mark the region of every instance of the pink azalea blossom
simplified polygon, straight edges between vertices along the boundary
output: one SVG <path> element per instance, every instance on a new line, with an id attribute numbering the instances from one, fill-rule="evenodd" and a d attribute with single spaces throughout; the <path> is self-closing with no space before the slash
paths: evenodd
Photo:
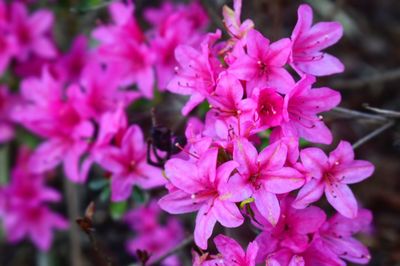
<path id="1" fill-rule="evenodd" d="M 79 87 L 73 85 L 64 90 L 63 85 L 54 79 L 47 69 L 45 69 L 41 78 L 30 78 L 23 81 L 21 87 L 22 100 L 24 101 L 13 110 L 13 116 L 15 120 L 36 134 L 46 139 L 36 150 L 34 155 L 31 160 L 33 168 L 36 172 L 43 172 L 55 168 L 59 163 L 63 162 L 64 166 L 64 170 L 68 178 L 75 182 L 83 182 L 79 174 L 79 162 L 80 158 L 88 148 L 88 140 L 92 137 L 93 131 L 93 127 L 91 123 L 80 115 L 79 109 L 84 108 L 77 103 L 76 98 L 80 91 Z"/>
<path id="2" fill-rule="evenodd" d="M 151 201 L 149 204 L 136 208 L 125 215 L 125 221 L 136 233 L 135 237 L 127 242 L 127 249 L 132 255 L 136 255 L 137 249 L 147 251 L 150 255 L 149 263 L 151 263 L 159 257 L 163 255 L 182 241 L 184 236 L 181 223 L 176 219 L 169 216 L 165 224 L 161 224 L 159 218 L 161 211 L 156 201 Z M 177 256 L 173 255 L 162 261 L 161 265 L 168 266 L 177 266 L 182 265 L 179 261 Z"/>
<path id="3" fill-rule="evenodd" d="M 223 235 L 219 235 L 214 238 L 214 242 L 219 252 L 219 254 L 215 256 L 211 256 L 212 259 L 197 263 L 198 264 L 194 263 L 194 266 L 229 266 L 233 265 L 242 266 L 255 266 L 255 261 L 257 253 L 259 249 L 258 245 L 255 241 L 250 243 L 249 244 L 246 252 L 242 248 L 235 240 Z"/>
<path id="4" fill-rule="evenodd" d="M 132 125 L 125 132 L 118 146 L 112 146 L 110 145 L 103 148 L 100 153 L 96 156 L 96 160 L 103 168 L 111 173 L 111 199 L 114 201 L 121 201 L 126 199 L 130 196 L 133 186 L 137 185 L 143 188 L 148 189 L 165 184 L 166 180 L 161 174 L 161 170 L 148 164 L 146 158 L 147 147 L 140 127 L 136 125 Z"/>
<path id="5" fill-rule="evenodd" d="M 339 104 L 341 98 L 339 93 L 329 88 L 310 88 L 315 81 L 315 78 L 307 75 L 302 78 L 289 93 L 285 95 L 284 99 L 283 116 L 283 120 L 278 128 L 274 130 L 273 135 L 277 134 L 280 136 L 291 136 L 299 138 L 301 137 L 309 141 L 318 143 L 329 144 L 332 142 L 332 135 L 330 131 L 323 122 L 321 117 L 318 116 L 318 113 L 330 110 Z"/>
<path id="6" fill-rule="evenodd" d="M 374 172 L 374 167 L 370 162 L 361 160 L 354 160 L 354 152 L 349 142 L 341 141 L 335 150 L 330 153 L 328 158 L 320 148 L 306 148 L 300 152 L 301 161 L 306 171 L 313 177 L 299 192 L 294 204 L 295 208 L 303 208 L 309 204 L 318 200 L 324 192 L 329 203 L 340 213 L 344 216 L 350 218 L 355 218 L 357 215 L 357 202 L 352 192 L 347 185 L 357 183 L 369 177 Z"/>
<path id="7" fill-rule="evenodd" d="M 82 87 L 82 94 L 78 95 L 81 107 L 81 115 L 89 118 L 93 118 L 98 121 L 104 113 L 115 111 L 120 106 L 124 108 L 140 97 L 140 93 L 133 91 L 125 90 L 120 87 L 120 71 L 115 67 L 102 67 L 97 61 L 92 63 L 88 63 L 81 73 L 80 83 Z"/>
<path id="8" fill-rule="evenodd" d="M 254 219 L 253 224 L 257 227 L 263 230 L 263 232 L 257 236 L 256 240 L 260 247 L 260 250 L 257 257 L 257 261 L 260 262 L 265 261 L 269 255 L 283 248 L 288 249 L 297 254 L 301 253 L 308 249 L 316 233 L 318 233 L 326 218 L 325 212 L 317 207 L 311 206 L 307 208 L 298 210 L 290 206 L 294 198 L 288 197 L 281 200 L 281 214 L 278 223 L 273 227 L 260 213 L 258 209 L 253 207 L 254 215 Z"/>
<path id="9" fill-rule="evenodd" d="M 58 202 L 61 198 L 58 192 L 44 185 L 44 176 L 33 173 L 29 163 L 31 153 L 25 149 L 21 149 L 19 155 L 16 167 L 13 169 L 11 183 L 0 190 L 0 219 L 2 219 L 8 241 L 14 243 L 21 241 L 24 237 L 29 237 L 40 250 L 49 250 L 53 236 L 53 229 L 66 229 L 67 225 L 66 220 L 59 215 L 50 211 L 50 209 L 43 203 L 50 202 Z"/>
<path id="10" fill-rule="evenodd" d="M 92 33 L 93 37 L 99 41 L 98 54 L 100 60 L 106 63 L 111 67 L 116 67 L 122 71 L 121 82 L 125 85 L 136 84 L 144 97 L 149 98 L 153 98 L 154 72 L 152 66 L 154 59 L 154 55 L 146 43 L 144 43 L 144 35 L 133 15 L 134 7 L 132 3 L 125 4 L 120 2 L 117 2 L 110 5 L 109 11 L 113 20 L 113 24 L 100 26 Z"/>
<path id="11" fill-rule="evenodd" d="M 320 51 L 336 43 L 342 36 L 343 32 L 343 28 L 341 24 L 337 22 L 320 22 L 312 26 L 312 22 L 313 16 L 311 6 L 304 4 L 298 8 L 298 20 L 291 37 L 292 43 L 291 65 L 295 70 L 301 74 L 309 74 L 317 76 L 323 76 L 343 72 L 344 68 L 343 64 L 335 57 L 327 53 L 322 52 Z"/>
<path id="12" fill-rule="evenodd" d="M 230 178 L 228 193 L 232 194 L 235 199 L 240 201 L 253 196 L 256 205 L 260 212 L 271 224 L 276 225 L 280 216 L 280 205 L 276 194 L 286 193 L 301 187 L 304 183 L 303 177 L 296 169 L 289 167 L 284 167 L 287 155 L 287 147 L 282 143 L 275 143 L 268 146 L 262 151 L 258 153 L 255 147 L 246 139 L 239 139 L 234 143 L 233 157 L 234 161 L 239 162 L 238 173 Z"/>
<path id="13" fill-rule="evenodd" d="M 88 49 L 88 39 L 82 35 L 78 35 L 74 40 L 69 51 L 60 58 L 56 64 L 55 68 L 57 69 L 59 79 L 66 81 L 75 81 L 79 80 L 79 78 L 84 68 L 90 59 L 90 55 Z"/>
<path id="14" fill-rule="evenodd" d="M 217 168 L 217 160 L 218 150 L 215 148 L 211 148 L 200 157 L 197 162 L 185 161 L 181 159 L 175 158 L 168 161 L 165 166 L 166 175 L 171 183 L 174 187 L 167 195 L 160 199 L 159 203 L 162 209 L 170 213 L 177 214 L 198 211 L 196 219 L 196 224 L 194 232 L 195 243 L 202 249 L 207 249 L 207 241 L 211 235 L 215 224 L 218 220 L 224 227 L 237 227 L 241 225 L 244 220 L 240 212 L 230 196 L 224 193 L 224 187 L 232 172 L 238 165 L 235 161 L 230 161 L 226 162 Z"/>
<path id="15" fill-rule="evenodd" d="M 246 37 L 247 33 L 252 29 L 254 28 L 254 23 L 252 20 L 248 19 L 242 22 L 240 21 L 242 5 L 242 0 L 234 0 L 234 5 L 233 10 L 229 7 L 226 5 L 224 5 L 223 10 L 223 21 L 226 29 L 227 29 L 230 36 L 237 40 L 241 40 L 241 39 Z"/>
<path id="16" fill-rule="evenodd" d="M 255 30 L 251 30 L 247 35 L 246 44 L 246 55 L 238 56 L 234 62 L 229 66 L 228 71 L 239 78 L 239 79 L 248 81 L 247 84 L 247 91 L 248 95 L 252 95 L 252 89 L 257 87 L 260 88 L 273 88 L 282 93 L 287 93 L 294 85 L 294 81 L 291 75 L 284 69 L 284 65 L 287 63 L 291 50 L 291 44 L 290 40 L 286 38 L 270 44 L 270 41 L 264 37 L 261 33 Z"/>
<path id="17" fill-rule="evenodd" d="M 165 2 L 160 9 L 147 9 L 145 14 L 148 20 L 152 22 L 156 27 L 150 33 L 150 44 L 152 51 L 156 53 L 155 65 L 158 87 L 162 92 L 165 89 L 168 83 L 174 75 L 174 68 L 177 64 L 174 55 L 175 48 L 179 45 L 185 44 L 188 45 L 194 45 L 200 42 L 204 34 L 204 29 L 208 23 L 208 16 L 204 10 L 198 2 L 194 2 L 188 5 L 178 5 L 174 6 L 169 2 Z"/>
<path id="18" fill-rule="evenodd" d="M 232 117 L 236 117 L 237 120 L 242 122 L 252 120 L 254 115 L 254 111 L 256 104 L 251 98 L 243 99 L 244 94 L 244 90 L 240 82 L 236 77 L 232 75 L 227 72 L 222 72 L 219 76 L 215 90 L 211 94 L 208 98 L 208 102 L 210 103 L 210 107 L 214 110 L 215 115 L 220 119 L 226 119 Z"/>
<path id="19" fill-rule="evenodd" d="M 16 2 L 13 2 L 10 6 L 10 30 L 15 36 L 18 52 L 16 55 L 18 60 L 25 62 L 32 53 L 40 57 L 47 58 L 54 58 L 57 56 L 58 52 L 53 42 L 49 37 L 50 30 L 53 24 L 53 14 L 48 10 L 42 9 L 35 12 L 31 15 L 28 14 L 28 10 L 24 4 Z"/>
<path id="20" fill-rule="evenodd" d="M 214 43 L 221 37 L 221 33 L 219 30 L 215 33 L 209 33 L 201 44 L 201 50 L 199 51 L 192 47 L 187 45 L 178 46 L 175 52 L 175 57 L 180 66 L 176 68 L 176 74 L 172 80 L 168 84 L 167 89 L 172 92 L 185 95 L 190 95 L 190 99 L 182 109 L 182 113 L 186 115 L 194 108 L 203 101 L 214 91 L 218 75 L 221 71 L 221 67 L 220 64 L 215 56 L 211 56 Z"/>
<path id="21" fill-rule="evenodd" d="M 370 261 L 371 257 L 367 248 L 359 241 L 354 238 L 353 235 L 359 232 L 364 231 L 368 228 L 372 220 L 372 216 L 371 212 L 365 209 L 360 209 L 357 216 L 353 219 L 347 218 L 339 214 L 336 214 L 325 223 L 320 230 L 320 233 L 323 241 L 326 246 L 341 258 L 357 264 L 366 264 Z"/>
<path id="22" fill-rule="evenodd" d="M 254 88 L 252 98 L 257 104 L 257 110 L 259 126 L 263 129 L 278 126 L 281 124 L 283 117 L 283 109 L 284 101 L 282 96 L 273 89 L 267 88 L 262 89 Z"/>

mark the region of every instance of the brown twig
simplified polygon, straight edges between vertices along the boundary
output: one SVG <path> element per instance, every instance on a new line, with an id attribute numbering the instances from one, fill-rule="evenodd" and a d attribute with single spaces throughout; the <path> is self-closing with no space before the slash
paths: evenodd
<path id="1" fill-rule="evenodd" d="M 373 120 L 381 122 L 387 122 L 388 120 L 387 118 L 380 115 L 371 114 L 354 110 L 349 109 L 341 107 L 337 107 L 332 110 L 335 112 L 340 113 L 352 116 L 353 117 L 363 118 L 366 119 Z"/>
<path id="2" fill-rule="evenodd" d="M 394 125 L 395 124 L 394 121 L 389 121 L 389 122 L 383 125 L 365 136 L 357 141 L 352 145 L 354 149 L 358 148 L 359 147 L 373 138 L 377 136 Z"/>
<path id="3" fill-rule="evenodd" d="M 331 83 L 331 86 L 340 89 L 358 89 L 370 84 L 381 83 L 390 81 L 398 79 L 400 79 L 400 69 L 395 69 L 388 71 L 384 72 L 375 74 L 369 76 L 358 78 L 346 80 L 338 80 Z"/>
<path id="4" fill-rule="evenodd" d="M 395 111 L 391 110 L 383 109 L 378 108 L 369 106 L 368 104 L 364 104 L 363 106 L 368 110 L 372 111 L 378 114 L 382 115 L 386 117 L 396 118 L 400 118 L 400 113 L 399 111 Z"/>
<path id="5" fill-rule="evenodd" d="M 78 266 L 83 266 L 83 261 L 81 251 L 80 235 L 78 227 L 75 224 L 75 219 L 79 214 L 79 199 L 75 184 L 72 183 L 64 177 L 63 181 L 67 204 L 68 217 L 71 227 L 69 231 L 70 251 L 70 261 L 71 265 Z"/>

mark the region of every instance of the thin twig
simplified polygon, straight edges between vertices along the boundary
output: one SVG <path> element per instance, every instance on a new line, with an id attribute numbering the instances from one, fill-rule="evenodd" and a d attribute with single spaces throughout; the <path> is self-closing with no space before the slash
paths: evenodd
<path id="1" fill-rule="evenodd" d="M 337 107 L 332 110 L 339 113 L 341 113 L 355 117 L 364 118 L 366 119 L 379 121 L 383 122 L 387 122 L 388 120 L 387 118 L 379 115 L 371 114 L 366 113 L 353 110 L 341 107 Z"/>
<path id="2" fill-rule="evenodd" d="M 353 149 L 355 149 L 359 147 L 373 138 L 377 136 L 394 125 L 395 124 L 394 121 L 389 121 L 389 122 L 383 125 L 370 133 L 357 141 L 352 145 L 353 147 Z"/>
<path id="3" fill-rule="evenodd" d="M 396 118 L 400 118 L 400 113 L 399 111 L 395 111 L 391 110 L 383 109 L 378 108 L 369 106 L 368 104 L 364 104 L 363 106 L 368 110 L 372 111 L 376 113 L 387 117 Z"/>
<path id="4" fill-rule="evenodd" d="M 361 88 L 369 84 L 372 84 L 386 82 L 398 79 L 400 79 L 400 69 L 396 69 L 385 72 L 379 73 L 364 77 L 354 79 L 346 80 L 337 80 L 333 82 L 332 82 L 331 86 L 340 89 L 356 89 Z"/>
<path id="5" fill-rule="evenodd" d="M 161 262 L 165 259 L 182 249 L 188 245 L 193 242 L 195 236 L 191 235 L 185 239 L 179 244 L 171 249 L 163 255 L 162 255 L 156 259 L 156 260 L 149 264 L 149 266 L 154 265 L 156 265 Z"/>
<path id="6" fill-rule="evenodd" d="M 96 11 L 103 8 L 106 8 L 113 3 L 117 1 L 115 0 L 110 0 L 112 1 L 107 1 L 103 3 L 101 3 L 97 5 L 89 7 L 74 7 L 70 8 L 70 12 L 73 13 L 77 13 L 82 14 L 93 11 Z"/>
<path id="7" fill-rule="evenodd" d="M 70 261 L 71 265 L 78 266 L 83 266 L 83 263 L 81 251 L 80 234 L 79 229 L 75 223 L 75 219 L 79 214 L 79 199 L 75 184 L 71 183 L 70 181 L 65 178 L 63 178 L 65 194 L 66 194 L 67 207 L 69 222 L 71 227 L 69 231 L 70 249 L 69 248 L 70 256 Z"/>

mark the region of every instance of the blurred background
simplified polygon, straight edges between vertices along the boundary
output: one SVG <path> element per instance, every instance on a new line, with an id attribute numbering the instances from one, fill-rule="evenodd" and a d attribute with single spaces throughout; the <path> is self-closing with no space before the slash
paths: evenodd
<path id="1" fill-rule="evenodd" d="M 346 67 L 345 72 L 341 74 L 320 78 L 317 84 L 339 90 L 342 95 L 341 109 L 324 114 L 325 119 L 331 128 L 336 139 L 331 148 L 336 146 L 339 140 L 343 139 L 355 143 L 374 132 L 376 136 L 360 142 L 356 150 L 357 158 L 371 161 L 376 167 L 375 175 L 363 182 L 352 186 L 354 193 L 362 206 L 372 210 L 374 214 L 373 228 L 371 234 L 362 236 L 362 241 L 371 249 L 372 259 L 369 265 L 386 266 L 400 266 L 400 81 L 400 0 L 336 0 L 307 0 L 314 10 L 314 21 L 340 21 L 344 27 L 344 35 L 340 42 L 327 50 L 342 60 Z M 56 177 L 49 184 L 63 192 L 64 200 L 53 207 L 70 220 L 70 227 L 68 231 L 57 232 L 51 250 L 45 253 L 39 252 L 27 241 L 14 245 L 6 244 L 0 230 L 0 266 L 19 266 L 32 265 L 45 266 L 71 265 L 75 266 L 94 265 L 107 265 L 93 249 L 89 239 L 79 228 L 75 222 L 76 218 L 84 216 L 85 209 L 91 201 L 96 201 L 95 223 L 97 243 L 112 259 L 115 265 L 128 265 L 134 262 L 134 258 L 126 252 L 125 242 L 133 237 L 132 230 L 120 220 L 124 213 L 132 206 L 132 202 L 144 202 L 149 195 L 139 190 L 135 191 L 131 201 L 115 204 L 108 203 L 108 196 L 101 178 L 92 178 L 87 186 L 76 185 Z M 64 50 L 68 50 L 74 37 L 82 33 L 88 35 L 100 21 L 108 21 L 107 2 L 99 0 L 36 0 L 31 3 L 32 9 L 45 8 L 53 10 L 57 16 L 53 32 L 57 45 Z M 255 22 L 256 28 L 272 40 L 290 36 L 297 19 L 297 7 L 305 1 L 289 0 L 244 0 L 242 18 L 250 18 Z M 164 95 L 157 100 L 157 113 L 163 123 L 178 131 L 184 127 L 184 119 L 180 116 L 179 111 L 184 101 L 176 96 Z M 232 6 L 232 1 L 216 0 L 200 0 L 211 19 L 210 31 L 221 26 L 221 7 L 226 4 Z M 143 101 L 132 107 L 131 122 L 140 123 L 149 127 L 151 123 L 150 108 L 153 104 Z M 1 176 L 5 176 L 6 166 L 12 164 L 15 147 L 15 142 L 0 147 L 0 166 Z M 143 0 L 135 0 L 136 9 L 135 13 L 145 29 L 148 25 L 142 20 L 141 13 L 147 7 L 160 5 L 163 1 Z M 179 252 L 184 265 L 190 265 L 190 247 Z M 193 216 L 181 216 L 181 221 L 190 227 L 190 220 Z M 244 231 L 239 234 L 245 239 L 247 233 Z M 100 175 L 95 169 L 91 175 Z M 160 196 L 164 192 L 153 192 Z"/>

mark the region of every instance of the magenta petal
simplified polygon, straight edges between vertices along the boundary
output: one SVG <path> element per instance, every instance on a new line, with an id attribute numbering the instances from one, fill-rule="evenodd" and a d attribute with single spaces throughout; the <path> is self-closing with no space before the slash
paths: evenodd
<path id="1" fill-rule="evenodd" d="M 300 69 L 302 72 L 316 76 L 322 76 L 329 75 L 337 73 L 340 73 L 344 71 L 344 66 L 339 59 L 329 54 L 325 53 L 321 54 L 318 54 L 314 56 L 317 58 L 321 57 L 322 58 L 308 61 L 302 61 L 297 63 L 299 64 L 296 64 L 296 68 Z"/>
<path id="2" fill-rule="evenodd" d="M 167 177 L 173 185 L 190 194 L 194 194 L 203 188 L 203 185 L 199 177 L 198 169 L 193 163 L 180 159 L 170 159 L 165 165 L 165 172 Z"/>
<path id="3" fill-rule="evenodd" d="M 114 201 L 122 201 L 127 199 L 130 195 L 132 191 L 132 187 L 134 183 L 134 179 L 129 175 L 128 176 L 118 175 L 113 175 L 111 179 L 111 200 Z"/>
<path id="4" fill-rule="evenodd" d="M 322 172 L 325 167 L 327 167 L 328 159 L 324 152 L 321 149 L 317 148 L 308 148 L 301 150 L 300 155 L 301 160 L 304 167 L 309 173 L 311 176 L 317 179 L 321 179 L 322 177 L 323 172 Z"/>
<path id="5" fill-rule="evenodd" d="M 194 232 L 194 238 L 196 245 L 202 249 L 207 249 L 207 244 L 208 240 L 212 234 L 212 232 L 216 222 L 216 218 L 214 216 L 212 211 L 211 210 L 211 205 L 210 203 L 208 204 L 204 204 L 200 209 L 196 217 L 196 224 Z"/>
<path id="6" fill-rule="evenodd" d="M 298 16 L 298 19 L 294 29 L 291 37 L 293 41 L 300 35 L 309 30 L 312 24 L 313 16 L 312 10 L 310 6 L 306 4 L 301 4 L 303 5 L 300 5 L 297 12 Z"/>
<path id="7" fill-rule="evenodd" d="M 243 223 L 244 219 L 235 203 L 231 202 L 225 201 L 222 199 L 216 199 L 212 208 L 212 211 L 214 215 L 218 222 L 219 222 L 224 226 L 230 228 L 238 227 L 239 226 Z"/>
<path id="8" fill-rule="evenodd" d="M 253 192 L 251 185 L 248 183 L 246 178 L 245 178 L 241 175 L 237 173 L 231 176 L 226 184 L 220 184 L 218 188 L 221 197 L 227 200 L 234 202 L 239 202 L 244 200 L 250 198 Z"/>
<path id="9" fill-rule="evenodd" d="M 235 261 L 241 261 L 245 256 L 245 254 L 241 246 L 234 240 L 228 237 L 221 234 L 214 238 L 214 242 L 218 250 L 228 262 L 232 259 L 235 259 Z"/>
<path id="10" fill-rule="evenodd" d="M 38 10 L 29 18 L 31 26 L 31 30 L 37 35 L 39 35 L 45 33 L 46 31 L 51 29 L 53 22 L 53 14 L 51 11 L 43 10 Z"/>
<path id="11" fill-rule="evenodd" d="M 201 205 L 197 204 L 195 204 L 190 194 L 184 192 L 180 190 L 176 190 L 176 191 L 171 192 L 160 199 L 158 203 L 162 209 L 172 214 L 177 214 L 193 212 L 199 209 Z"/>
<path id="12" fill-rule="evenodd" d="M 316 179 L 312 179 L 302 187 L 299 192 L 295 200 L 292 204 L 293 208 L 301 209 L 305 208 L 310 204 L 320 199 L 324 191 L 324 187 L 325 187 L 324 183 Z"/>
<path id="13" fill-rule="evenodd" d="M 332 89 L 323 87 L 323 88 L 312 89 L 307 92 L 307 95 L 304 95 L 302 98 L 304 102 L 301 107 L 308 112 L 319 113 L 330 110 L 338 105 L 341 101 L 341 97 L 340 93 Z"/>
<path id="14" fill-rule="evenodd" d="M 356 160 L 351 163 L 343 166 L 339 165 L 339 166 L 335 168 L 336 172 L 336 175 L 335 173 L 337 179 L 341 180 L 342 183 L 349 184 L 357 183 L 371 176 L 374 171 L 374 165 L 367 161 L 360 160 Z"/>
<path id="15" fill-rule="evenodd" d="M 287 63 L 289 55 L 290 55 L 291 51 L 291 42 L 289 38 L 285 38 L 271 44 L 269 48 L 267 56 L 268 56 L 268 65 L 273 66 L 282 67 Z"/>
<path id="16" fill-rule="evenodd" d="M 276 225 L 279 219 L 280 215 L 280 207 L 279 202 L 275 194 L 268 192 L 263 189 L 260 189 L 255 191 L 253 195 L 255 202 L 255 204 L 260 213 L 274 226 Z"/>
<path id="17" fill-rule="evenodd" d="M 289 92 L 294 86 L 295 82 L 292 76 L 285 68 L 279 67 L 270 67 L 268 74 L 268 79 L 266 83 L 269 87 L 274 88 L 280 93 L 285 94 Z"/>
<path id="18" fill-rule="evenodd" d="M 41 56 L 42 57 L 50 59 L 53 58 L 57 56 L 57 51 L 55 45 L 48 39 L 43 37 L 39 37 L 41 38 L 36 39 L 33 44 L 32 47 L 33 50 L 36 54 Z"/>
<path id="19" fill-rule="evenodd" d="M 348 218 L 355 218 L 357 215 L 357 202 L 352 192 L 348 186 L 344 184 L 338 183 L 330 183 L 326 182 L 325 194 L 328 201 L 339 213 Z"/>
<path id="20" fill-rule="evenodd" d="M 257 75 L 258 71 L 258 67 L 257 62 L 256 60 L 246 55 L 244 55 L 238 58 L 237 58 L 233 64 L 229 66 L 228 71 L 231 74 L 237 77 L 238 79 L 243 80 L 249 80 L 253 78 Z"/>
<path id="21" fill-rule="evenodd" d="M 230 178 L 231 174 L 239 165 L 236 161 L 228 161 L 218 167 L 217 171 L 217 175 L 218 181 L 217 179 L 218 185 L 218 190 L 224 186 L 226 185 Z"/>
<path id="22" fill-rule="evenodd" d="M 324 211 L 319 208 L 314 206 L 311 206 L 301 210 L 295 211 L 291 214 L 290 219 L 292 223 L 293 229 L 296 232 L 303 235 L 316 232 L 320 229 L 321 225 L 325 222 L 326 218 Z"/>
<path id="23" fill-rule="evenodd" d="M 303 43 L 308 45 L 304 49 L 311 52 L 316 52 L 326 48 L 336 43 L 342 37 L 343 33 L 343 29 L 342 25 L 338 22 L 320 22 L 311 27 L 311 28 L 304 37 L 307 41 Z M 304 47 L 299 46 L 302 48 Z"/>
<path id="24" fill-rule="evenodd" d="M 35 170 L 33 171 L 39 173 L 50 170 L 56 167 L 62 160 L 67 148 L 62 141 L 57 139 L 52 139 L 54 140 L 49 140 L 41 144 L 35 151 L 30 160 L 30 169 Z"/>
<path id="25" fill-rule="evenodd" d="M 371 257 L 367 248 L 361 243 L 357 239 L 351 238 L 339 238 L 329 239 L 328 246 L 338 255 L 342 258 L 354 263 L 361 264 L 366 264 L 370 261 Z"/>
<path id="26" fill-rule="evenodd" d="M 243 138 L 239 139 L 237 139 L 234 143 L 233 155 L 233 159 L 240 164 L 238 171 L 244 174 L 249 174 L 253 172 L 257 169 L 256 163 L 258 155 L 258 153 L 256 149 L 247 139 Z"/>
<path id="27" fill-rule="evenodd" d="M 263 170 L 277 170 L 283 167 L 284 163 L 286 162 L 287 150 L 287 146 L 282 142 L 275 142 L 266 147 L 263 151 L 261 151 L 258 157 L 258 161 L 259 161 Z"/>
<path id="28" fill-rule="evenodd" d="M 259 247 L 256 241 L 254 241 L 249 243 L 246 253 L 246 265 L 251 266 L 255 266 L 255 263 L 256 259 L 259 249 Z"/>
<path id="29" fill-rule="evenodd" d="M 351 144 L 349 142 L 345 141 L 341 140 L 343 141 L 340 141 L 336 149 L 329 153 L 329 161 L 331 165 L 337 164 L 337 163 L 341 164 L 349 162 L 352 162 L 354 159 L 354 151 Z"/>
<path id="30" fill-rule="evenodd" d="M 182 109 L 182 114 L 185 116 L 189 114 L 195 107 L 205 100 L 206 97 L 198 93 L 193 93 L 190 98 L 189 100 Z"/>
<path id="31" fill-rule="evenodd" d="M 198 161 L 197 166 L 198 175 L 198 179 L 200 183 L 205 184 L 214 183 L 214 182 L 216 178 L 216 167 L 217 163 L 218 149 L 214 148 L 212 148 L 205 151 L 205 152 Z M 184 175 L 183 176 L 184 178 L 188 178 Z"/>
<path id="32" fill-rule="evenodd" d="M 303 257 L 298 255 L 294 255 L 291 259 L 288 265 L 289 266 L 306 266 L 305 261 Z"/>
<path id="33" fill-rule="evenodd" d="M 305 180 L 302 174 L 293 168 L 287 167 L 282 168 L 274 171 L 268 172 L 268 175 L 263 181 L 265 187 L 268 188 L 268 191 L 277 194 L 281 194 L 289 192 L 299 188 L 304 184 Z"/>

